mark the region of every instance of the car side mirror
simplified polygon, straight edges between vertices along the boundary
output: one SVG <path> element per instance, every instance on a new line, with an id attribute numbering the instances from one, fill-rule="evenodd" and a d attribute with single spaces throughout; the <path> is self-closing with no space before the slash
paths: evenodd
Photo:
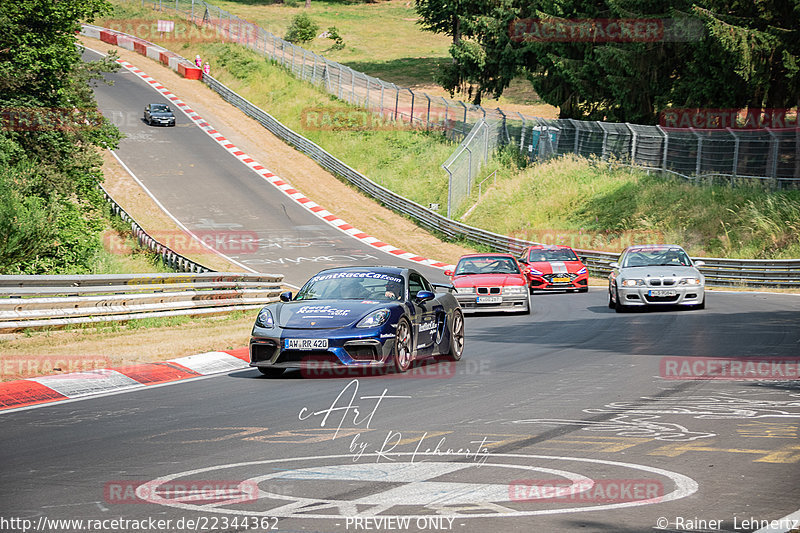
<path id="1" fill-rule="evenodd" d="M 280 301 L 284 302 L 288 302 L 292 300 L 292 292 L 288 291 L 280 294 L 279 297 Z"/>
<path id="2" fill-rule="evenodd" d="M 444 273 L 445 276 L 452 277 L 454 274 L 455 273 L 451 270 L 445 270 Z"/>
<path id="3" fill-rule="evenodd" d="M 420 303 L 431 300 L 435 298 L 435 293 L 425 290 L 421 290 L 416 293 L 415 300 Z"/>
<path id="4" fill-rule="evenodd" d="M 695 267 L 700 267 L 705 266 L 705 262 L 703 261 L 695 261 L 694 264 Z"/>
<path id="5" fill-rule="evenodd" d="M 612 268 L 619 268 L 619 263 L 617 262 L 612 262 L 608 265 Z"/>

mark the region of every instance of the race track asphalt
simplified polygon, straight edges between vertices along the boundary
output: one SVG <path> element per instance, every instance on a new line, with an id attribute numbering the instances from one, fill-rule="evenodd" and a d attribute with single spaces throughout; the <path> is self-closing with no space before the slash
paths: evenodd
<path id="1" fill-rule="evenodd" d="M 592 288 L 588 294 L 536 294 L 532 315 L 471 316 L 466 319 L 466 351 L 460 363 L 441 361 L 416 366 L 409 374 L 373 376 L 290 372 L 274 380 L 248 369 L 170 385 L 1 414 L 0 454 L 2 458 L 1 515 L 9 519 L 173 520 L 158 531 L 252 531 L 255 524 L 257 531 L 378 531 L 541 532 L 758 531 L 763 521 L 784 518 L 800 508 L 800 383 L 796 377 L 800 332 L 800 295 L 710 292 L 706 310 L 662 310 L 618 314 L 608 308 L 606 290 Z M 204 217 L 220 224 L 251 224 L 296 239 L 333 241 L 337 251 L 368 252 L 324 228 L 298 229 L 291 224 L 311 225 L 264 184 L 236 173 L 237 161 L 211 155 L 190 172 L 177 164 L 181 153 L 211 152 L 179 116 L 178 128 L 151 131 L 143 125 L 118 153 L 175 214 L 196 225 Z M 709 356 L 754 363 L 761 358 L 789 358 L 788 365 L 768 364 L 773 380 L 690 380 Z M 97 91 L 103 109 L 125 102 L 136 109 L 144 106 L 130 80 Z M 213 188 L 215 178 L 228 188 L 235 210 Z M 776 375 L 794 361 L 795 377 Z M 74 525 L 53 531 L 79 530 Z M 690 369 L 677 376 L 672 369 Z"/>

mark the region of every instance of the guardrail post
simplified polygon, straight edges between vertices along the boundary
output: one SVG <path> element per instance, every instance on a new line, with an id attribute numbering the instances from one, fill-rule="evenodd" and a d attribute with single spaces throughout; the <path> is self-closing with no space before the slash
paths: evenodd
<path id="1" fill-rule="evenodd" d="M 464 112 L 463 123 L 465 127 L 467 123 L 467 108 L 465 104 L 461 101 L 459 99 L 458 103 L 464 108 Z M 463 135 L 466 136 L 467 132 L 464 132 Z"/>
<path id="2" fill-rule="evenodd" d="M 430 97 L 425 93 L 423 93 L 427 100 L 426 124 L 426 129 L 430 129 L 430 112 L 431 104 Z"/>

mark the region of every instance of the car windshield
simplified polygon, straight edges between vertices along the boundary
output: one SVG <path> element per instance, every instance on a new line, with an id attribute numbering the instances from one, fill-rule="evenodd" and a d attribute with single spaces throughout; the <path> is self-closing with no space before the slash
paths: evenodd
<path id="1" fill-rule="evenodd" d="M 294 299 L 299 300 L 334 299 L 369 300 L 402 300 L 405 293 L 404 289 L 405 285 L 402 277 L 390 274 L 375 272 L 324 272 L 312 277 L 300 290 Z"/>
<path id="2" fill-rule="evenodd" d="M 574 251 L 570 249 L 555 248 L 553 249 L 532 249 L 529 254 L 528 258 L 528 262 L 535 262 L 568 261 L 577 261 L 579 260 Z"/>
<path id="3" fill-rule="evenodd" d="M 486 274 L 503 273 L 520 273 L 519 269 L 516 263 L 512 258 L 500 256 L 483 256 L 479 257 L 463 258 L 459 261 L 454 275 Z"/>
<path id="4" fill-rule="evenodd" d="M 151 106 L 151 112 L 170 112 L 170 108 L 166 105 L 162 104 L 154 104 L 152 105 Z"/>
<path id="5" fill-rule="evenodd" d="M 623 268 L 631 267 L 652 266 L 691 266 L 691 261 L 683 249 L 679 248 L 643 248 L 641 249 L 631 249 L 625 256 L 622 263 Z"/>

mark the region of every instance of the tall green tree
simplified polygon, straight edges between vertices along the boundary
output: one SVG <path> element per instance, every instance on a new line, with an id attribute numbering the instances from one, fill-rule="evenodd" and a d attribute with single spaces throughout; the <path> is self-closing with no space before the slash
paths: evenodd
<path id="1" fill-rule="evenodd" d="M 514 77 L 523 73 L 543 100 L 559 108 L 562 118 L 656 123 L 659 113 L 667 107 L 792 107 L 799 103 L 800 2 L 785 0 L 658 0 L 464 0 L 453 3 L 442 0 L 416 0 L 423 28 L 453 36 L 452 64 L 442 69 L 442 85 L 452 93 L 461 92 L 477 103 L 486 91 L 498 97 Z M 529 29 L 543 22 L 570 23 L 575 20 L 663 20 L 665 33 L 656 39 L 594 39 L 543 38 Z"/>
<path id="2" fill-rule="evenodd" d="M 88 21 L 111 8 L 106 0 L 16 0 L 0 3 L 0 143 L 0 187 L 4 199 L 0 208 L 0 227 L 5 235 L 0 240 L 0 272 L 39 273 L 54 269 L 58 271 L 87 269 L 93 252 L 99 245 L 99 216 L 101 203 L 96 185 L 102 181 L 100 148 L 116 146 L 120 136 L 119 131 L 98 113 L 90 84 L 115 68 L 113 57 L 95 62 L 83 63 L 76 38 L 80 21 Z"/>
<path id="3" fill-rule="evenodd" d="M 800 106 L 800 2 L 788 0 L 704 0 L 693 7 L 693 11 L 705 22 L 711 37 L 716 42 L 735 59 L 735 72 L 746 84 L 747 100 L 739 103 L 752 107 L 778 108 Z"/>

